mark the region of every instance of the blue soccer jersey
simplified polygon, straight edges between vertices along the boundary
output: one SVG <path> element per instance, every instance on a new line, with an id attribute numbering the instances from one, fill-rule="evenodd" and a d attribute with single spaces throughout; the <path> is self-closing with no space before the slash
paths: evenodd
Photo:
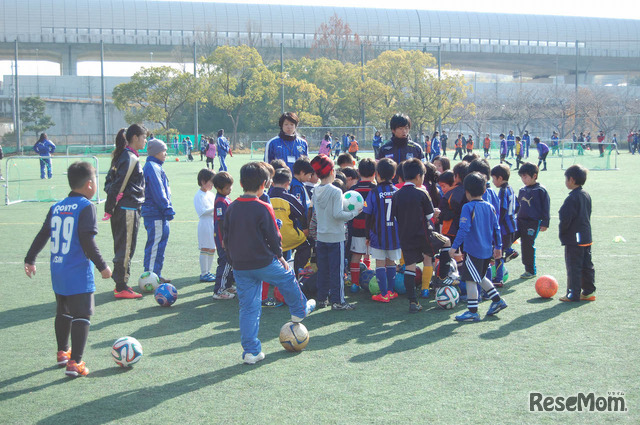
<path id="1" fill-rule="evenodd" d="M 51 207 L 50 236 L 51 240 L 50 247 L 51 254 L 50 263 L 53 291 L 64 296 L 93 292 L 95 291 L 94 274 L 94 266 L 85 254 L 81 245 L 79 235 L 81 231 L 90 231 L 97 235 L 97 224 L 88 222 L 82 224 L 86 229 L 80 228 L 80 214 L 86 208 L 92 208 L 91 202 L 83 196 L 71 196 L 57 203 Z"/>
<path id="2" fill-rule="evenodd" d="M 369 238 L 371 247 L 382 250 L 390 250 L 399 249 L 400 245 L 398 233 L 398 224 L 392 213 L 392 201 L 393 195 L 398 189 L 390 182 L 383 182 L 370 190 L 365 202 L 363 213 L 368 215 L 367 221 L 369 230 Z"/>

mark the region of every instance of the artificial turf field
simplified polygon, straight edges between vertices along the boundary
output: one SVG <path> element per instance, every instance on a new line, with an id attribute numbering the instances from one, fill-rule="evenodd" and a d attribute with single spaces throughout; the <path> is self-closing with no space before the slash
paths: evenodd
<path id="1" fill-rule="evenodd" d="M 39 255 L 35 280 L 25 277 L 22 261 L 51 203 L 25 203 L 0 207 L 2 302 L 0 306 L 0 334 L 5 354 L 0 366 L 0 423 L 89 424 L 118 423 L 304 423 L 357 424 L 380 423 L 640 423 L 638 340 L 637 254 L 640 250 L 640 200 L 637 193 L 639 158 L 623 152 L 618 161 L 620 171 L 590 171 L 585 188 L 592 195 L 593 260 L 596 270 L 597 302 L 567 304 L 557 301 L 567 283 L 563 254 L 557 235 L 557 212 L 568 193 L 558 158 L 549 158 L 549 169 L 538 178 L 551 194 L 551 227 L 537 238 L 538 273 L 556 276 L 562 290 L 551 300 L 541 300 L 534 291 L 534 280 L 516 279 L 524 270 L 519 258 L 509 263 L 510 279 L 501 292 L 510 307 L 492 319 L 483 317 L 490 303 L 480 303 L 481 323 L 458 324 L 452 320 L 465 306 L 448 311 L 437 309 L 433 300 L 423 301 L 424 311 L 409 316 L 407 300 L 401 297 L 386 305 L 375 303 L 364 293 L 346 295 L 358 307 L 353 311 L 318 310 L 304 321 L 312 337 L 306 350 L 296 355 L 284 351 L 278 341 L 279 328 L 290 318 L 287 307 L 263 309 L 260 334 L 266 359 L 255 366 L 241 365 L 237 300 L 211 300 L 212 284 L 198 282 L 197 218 L 191 201 L 197 189 L 196 174 L 205 162 L 176 162 L 171 155 L 165 165 L 172 190 L 175 211 L 163 272 L 179 290 L 179 299 L 170 309 L 158 306 L 150 293 L 139 300 L 115 300 L 112 281 L 96 280 L 96 308 L 84 358 L 92 373 L 85 378 L 68 379 L 55 364 L 56 347 L 53 326 L 55 310 L 46 249 Z M 539 392 L 547 396 L 570 396 L 582 392 L 604 397 L 613 391 L 625 393 L 627 413 L 571 412 L 529 413 L 529 392 Z M 137 338 L 144 348 L 144 358 L 131 370 L 119 368 L 111 359 L 110 346 L 117 338 L 127 335 Z M 112 257 L 112 240 L 109 223 L 99 222 L 98 244 L 108 263 Z M 231 198 L 241 194 L 238 169 L 250 157 L 237 155 L 229 159 L 230 171 L 236 180 Z M 140 275 L 146 235 L 142 223 L 131 275 Z M 65 185 L 67 180 L 57 172 L 52 184 Z M 516 191 L 523 185 L 516 174 L 510 180 Z M 620 234 L 627 242 L 613 243 Z"/>

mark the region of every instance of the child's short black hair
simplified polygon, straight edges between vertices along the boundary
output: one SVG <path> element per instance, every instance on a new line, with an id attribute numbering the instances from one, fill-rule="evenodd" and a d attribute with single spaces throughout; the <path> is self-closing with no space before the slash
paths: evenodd
<path id="1" fill-rule="evenodd" d="M 464 190 L 469 193 L 472 197 L 477 197 L 483 195 L 486 189 L 486 180 L 484 176 L 478 172 L 474 172 L 465 176 L 463 183 Z"/>
<path id="2" fill-rule="evenodd" d="M 205 183 L 213 180 L 215 175 L 214 171 L 213 171 L 209 169 L 205 168 L 200 170 L 197 176 L 197 181 L 199 186 L 201 186 Z"/>
<path id="3" fill-rule="evenodd" d="M 358 167 L 358 172 L 360 176 L 366 178 L 374 176 L 376 171 L 376 164 L 374 159 L 368 158 L 364 158 L 359 162 Z"/>
<path id="4" fill-rule="evenodd" d="M 417 158 L 413 158 L 403 162 L 402 168 L 403 178 L 404 181 L 409 181 L 414 179 L 419 176 L 424 176 L 425 172 L 426 172 L 425 167 L 421 160 Z"/>
<path id="5" fill-rule="evenodd" d="M 286 119 L 287 120 L 295 124 L 296 128 L 298 126 L 299 120 L 298 115 L 294 112 L 284 112 L 280 117 L 278 122 L 281 130 Z"/>
<path id="6" fill-rule="evenodd" d="M 289 184 L 292 180 L 292 176 L 290 170 L 287 168 L 283 168 L 276 170 L 273 179 L 273 184 L 278 185 Z"/>
<path id="7" fill-rule="evenodd" d="M 460 181 L 464 181 L 464 179 L 468 173 L 468 164 L 465 160 L 456 164 L 453 168 L 452 172 L 453 170 L 454 177 L 457 175 Z"/>
<path id="8" fill-rule="evenodd" d="M 269 177 L 269 174 L 265 167 L 261 166 L 259 162 L 249 162 L 242 166 L 240 170 L 240 182 L 245 192 L 257 192 L 263 184 L 265 184 Z M 215 176 L 222 174 L 222 171 Z M 214 186 L 215 184 L 215 177 L 214 179 Z"/>
<path id="9" fill-rule="evenodd" d="M 540 144 L 540 138 L 538 137 L 534 137 L 534 143 L 538 144 L 539 142 Z"/>
<path id="10" fill-rule="evenodd" d="M 588 172 L 586 168 L 579 164 L 574 164 L 567 168 L 564 174 L 567 179 L 573 178 L 575 184 L 579 186 L 583 186 L 586 182 Z"/>
<path id="11" fill-rule="evenodd" d="M 396 172 L 396 162 L 389 158 L 382 158 L 377 162 L 376 170 L 381 179 L 385 181 L 389 181 L 392 180 Z"/>
<path id="12" fill-rule="evenodd" d="M 446 171 L 451 169 L 450 161 L 449 158 L 442 156 L 436 156 L 433 160 L 434 164 L 436 160 L 440 161 L 443 171 Z"/>
<path id="13" fill-rule="evenodd" d="M 337 163 L 338 166 L 341 167 L 346 164 L 349 166 L 353 166 L 354 162 L 354 159 L 352 155 L 348 153 L 343 153 L 338 156 Z"/>
<path id="14" fill-rule="evenodd" d="M 479 172 L 485 176 L 489 180 L 491 173 L 491 168 L 488 161 L 484 158 L 479 158 L 472 161 L 468 166 L 467 173 L 475 172 Z"/>
<path id="15" fill-rule="evenodd" d="M 504 132 L 503 134 L 502 132 L 499 136 L 499 137 L 504 138 L 505 138 Z"/>
<path id="16" fill-rule="evenodd" d="M 232 185 L 234 181 L 230 173 L 225 171 L 221 171 L 216 174 L 213 178 L 213 184 L 216 189 L 221 190 L 228 186 Z M 260 167 L 264 169 L 261 165 Z M 265 172 L 266 174 L 266 169 Z"/>
<path id="17" fill-rule="evenodd" d="M 526 163 L 521 164 L 520 169 L 519 167 L 518 173 L 520 176 L 527 175 L 533 178 L 537 176 L 539 173 L 539 169 L 537 165 L 529 162 L 524 162 Z"/>
<path id="18" fill-rule="evenodd" d="M 71 189 L 80 189 L 90 180 L 96 181 L 96 171 L 92 164 L 88 162 L 75 162 L 69 166 L 67 172 L 68 182 Z"/>
<path id="19" fill-rule="evenodd" d="M 283 159 L 275 159 L 271 161 L 270 164 L 274 169 L 275 170 L 282 168 L 288 168 L 288 167 L 286 163 Z"/>
<path id="20" fill-rule="evenodd" d="M 508 182 L 510 177 L 510 168 L 505 164 L 497 164 L 491 171 L 491 176 L 502 177 L 503 181 Z"/>
<path id="21" fill-rule="evenodd" d="M 438 181 L 439 183 L 443 183 L 449 185 L 449 186 L 453 186 L 455 181 L 453 172 L 451 170 L 447 170 L 440 174 Z"/>
<path id="22" fill-rule="evenodd" d="M 344 193 L 346 190 L 345 183 L 346 182 L 341 179 L 337 178 L 332 182 L 332 186 L 333 185 L 337 187 Z"/>
<path id="23" fill-rule="evenodd" d="M 468 163 L 470 163 L 476 159 L 480 158 L 480 156 L 476 153 L 468 153 L 463 157 L 462 161 L 464 161 Z"/>
<path id="24" fill-rule="evenodd" d="M 342 170 L 336 170 L 335 173 L 335 178 L 336 180 L 340 180 L 343 184 L 344 186 L 346 183 L 346 177 Z"/>
<path id="25" fill-rule="evenodd" d="M 521 141 L 521 137 L 520 136 L 516 136 L 515 139 L 517 141 Z"/>
<path id="26" fill-rule="evenodd" d="M 269 163 L 263 161 L 259 163 L 268 171 L 268 172 L 271 178 L 275 174 L 275 170 L 273 166 Z"/>
<path id="27" fill-rule="evenodd" d="M 292 171 L 294 176 L 301 174 L 313 174 L 314 170 L 310 163 L 310 159 L 306 156 L 301 156 L 294 162 Z"/>
<path id="28" fill-rule="evenodd" d="M 341 169 L 341 170 L 345 176 L 345 178 L 358 179 L 359 179 L 359 175 L 357 170 L 355 168 L 351 167 L 346 167 Z"/>
<path id="29" fill-rule="evenodd" d="M 394 129 L 407 126 L 411 129 L 411 120 L 409 116 L 405 114 L 400 113 L 396 113 L 391 119 L 390 122 L 390 126 L 391 130 L 396 130 Z"/>

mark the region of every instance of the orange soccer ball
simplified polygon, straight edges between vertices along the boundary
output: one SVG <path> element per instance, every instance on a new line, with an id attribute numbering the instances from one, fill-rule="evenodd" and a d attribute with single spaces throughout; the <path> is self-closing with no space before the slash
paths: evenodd
<path id="1" fill-rule="evenodd" d="M 535 285 L 535 289 L 538 294 L 543 298 L 550 298 L 554 296 L 558 290 L 558 284 L 556 280 L 553 276 L 548 275 L 544 275 L 537 279 Z"/>
<path id="2" fill-rule="evenodd" d="M 179 158 L 177 156 L 175 159 L 176 162 L 179 162 Z"/>

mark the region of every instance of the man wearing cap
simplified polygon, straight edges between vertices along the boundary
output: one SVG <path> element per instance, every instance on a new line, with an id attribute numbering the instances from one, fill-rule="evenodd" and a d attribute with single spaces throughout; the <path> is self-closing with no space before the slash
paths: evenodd
<path id="1" fill-rule="evenodd" d="M 145 200 L 142 206 L 141 214 L 148 237 L 144 254 L 144 271 L 154 272 L 159 278 L 161 283 L 167 283 L 172 280 L 163 277 L 161 273 L 164 259 L 164 254 L 169 235 L 169 221 L 173 219 L 175 213 L 171 201 L 171 193 L 168 180 L 162 166 L 167 156 L 167 146 L 163 141 L 156 139 L 150 139 L 147 144 L 148 157 L 143 170 L 145 181 Z"/>

